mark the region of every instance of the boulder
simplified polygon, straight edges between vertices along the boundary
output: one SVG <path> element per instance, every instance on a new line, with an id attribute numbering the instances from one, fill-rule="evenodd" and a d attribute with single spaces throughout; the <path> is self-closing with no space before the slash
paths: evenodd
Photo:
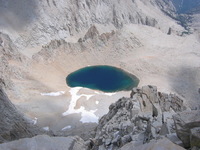
<path id="1" fill-rule="evenodd" d="M 41 135 L 31 138 L 26 138 L 10 142 L 2 144 L 0 144 L 0 149 L 3 150 L 29 150 L 27 149 L 36 150 L 85 150 L 86 148 L 82 139 L 78 137 L 50 137 L 46 135 Z"/>
<path id="2" fill-rule="evenodd" d="M 200 111 L 185 111 L 180 113 L 179 113 L 173 116 L 174 121 L 175 125 L 175 127 L 177 135 L 182 141 L 185 147 L 190 147 L 190 131 L 191 129 L 196 127 L 200 127 Z"/>
<path id="3" fill-rule="evenodd" d="M 153 103 L 158 103 L 158 99 L 157 88 L 156 86 L 149 85 L 147 86 L 143 86 L 141 90 L 143 91 L 141 92 L 148 96 L 149 100 Z"/>
<path id="4" fill-rule="evenodd" d="M 157 141 L 152 141 L 149 143 L 142 145 L 138 145 L 137 143 L 133 142 L 131 142 L 125 145 L 120 149 L 123 150 L 185 150 L 185 149 L 173 143 L 169 140 L 166 138 L 162 139 L 161 139 Z"/>

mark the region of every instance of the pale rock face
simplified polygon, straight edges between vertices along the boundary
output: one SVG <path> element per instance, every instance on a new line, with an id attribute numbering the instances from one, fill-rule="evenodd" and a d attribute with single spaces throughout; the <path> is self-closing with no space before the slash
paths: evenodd
<path id="1" fill-rule="evenodd" d="M 78 137 L 50 137 L 46 135 L 41 135 L 31 138 L 26 138 L 11 142 L 5 143 L 0 145 L 0 149 L 9 150 L 14 150 L 12 149 L 19 150 L 29 150 L 27 149 L 36 150 L 74 150 L 86 150 L 86 148 L 82 139 Z"/>
<path id="2" fill-rule="evenodd" d="M 190 143 L 193 146 L 199 146 L 196 141 L 196 140 L 197 139 L 198 142 L 198 131 L 197 133 L 198 130 L 196 130 L 196 135 L 195 135 L 194 132 L 196 127 L 200 127 L 200 111 L 184 111 L 186 112 L 182 112 L 175 115 L 173 117 L 175 124 L 177 136 L 181 139 L 185 147 L 190 147 Z M 190 137 L 195 140 L 192 141 L 191 140 L 190 142 Z M 197 138 L 195 139 L 195 136 L 196 136 L 197 136 Z"/>
<path id="3" fill-rule="evenodd" d="M 27 66 L 29 64 L 25 64 L 25 62 L 27 59 L 26 57 L 21 54 L 13 43 L 9 36 L 0 32 L 0 86 L 3 88 L 12 89 L 14 85 L 13 86 L 13 82 L 10 79 L 13 77 L 17 78 L 15 79 L 19 79 L 23 78 L 23 73 L 22 68 L 23 66 Z"/>
<path id="4" fill-rule="evenodd" d="M 1 6 L 4 12 L 11 12 L 7 14 L 0 15 L 0 19 L 4 19 L 3 26 L 0 21 L 1 31 L 2 31 L 8 34 L 17 46 L 23 49 L 27 47 L 32 47 L 47 43 L 55 39 L 67 39 L 69 42 L 72 36 L 77 41 L 80 36 L 80 33 L 82 33 L 94 24 L 98 24 L 109 27 L 110 29 L 113 25 L 116 28 L 120 28 L 127 24 L 141 24 L 155 27 L 160 29 L 164 32 L 167 32 L 170 27 L 180 30 L 181 28 L 162 12 L 160 8 L 165 11 L 171 12 L 170 7 L 173 11 L 173 7 L 162 1 L 158 0 L 144 1 L 146 0 L 128 0 L 124 1 L 120 0 L 116 1 L 115 0 L 101 1 L 78 0 L 72 1 L 68 0 L 64 1 L 64 0 L 57 1 L 51 0 L 45 1 L 27 1 L 23 3 L 24 6 L 27 5 L 27 7 L 22 7 L 18 5 L 13 5 L 11 1 L 7 1 L 6 6 L 4 5 Z M 23 14 L 22 16 L 28 17 L 27 21 L 22 19 L 21 14 Z M 9 11 L 10 9 L 16 11 Z M 12 25 L 10 28 L 10 23 Z M 14 20 L 11 18 L 15 18 Z"/>
<path id="5" fill-rule="evenodd" d="M 142 145 L 137 146 L 139 145 L 137 145 L 133 142 L 131 142 L 122 147 L 121 150 L 185 150 L 185 149 L 173 143 L 166 138 L 162 138 L 164 139 L 161 139 L 157 141 L 151 141 L 150 143 Z"/>

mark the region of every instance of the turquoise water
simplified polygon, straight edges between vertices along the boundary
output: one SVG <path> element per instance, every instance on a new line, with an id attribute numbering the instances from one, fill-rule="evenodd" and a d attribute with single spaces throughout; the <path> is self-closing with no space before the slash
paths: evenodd
<path id="1" fill-rule="evenodd" d="M 115 67 L 109 66 L 89 66 L 91 67 L 86 67 L 73 72 L 67 76 L 66 81 L 67 85 L 71 87 L 84 87 L 105 92 L 113 92 L 126 90 L 130 90 L 134 87 L 138 87 L 137 86 L 139 82 L 139 79 L 135 76 L 121 69 Z"/>

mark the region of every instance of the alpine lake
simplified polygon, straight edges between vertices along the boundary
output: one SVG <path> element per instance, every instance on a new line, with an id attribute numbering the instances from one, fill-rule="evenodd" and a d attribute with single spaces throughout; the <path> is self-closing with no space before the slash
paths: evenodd
<path id="1" fill-rule="evenodd" d="M 105 92 L 109 92 L 126 91 L 130 90 L 135 87 L 137 87 L 139 83 L 139 79 L 135 76 L 119 68 L 114 67 L 112 66 L 100 65 L 98 66 L 90 66 L 82 68 L 76 71 L 69 74 L 66 78 L 66 82 L 69 87 L 83 87 L 95 90 L 99 90 Z"/>

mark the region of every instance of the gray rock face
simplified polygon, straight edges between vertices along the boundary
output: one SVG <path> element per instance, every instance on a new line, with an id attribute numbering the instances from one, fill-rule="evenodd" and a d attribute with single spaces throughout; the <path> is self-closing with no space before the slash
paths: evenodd
<path id="1" fill-rule="evenodd" d="M 190 140 L 190 147 L 194 147 L 195 146 L 200 148 L 200 127 L 196 127 L 196 128 L 191 129 Z"/>
<path id="2" fill-rule="evenodd" d="M 192 143 L 190 140 L 190 135 L 192 141 L 194 137 L 196 137 L 196 134 L 195 136 L 194 132 L 196 129 L 195 126 L 196 127 L 200 127 L 200 111 L 185 111 L 187 112 L 182 112 L 175 115 L 173 117 L 175 124 L 177 136 L 181 139 L 185 147 L 190 147 L 190 143 L 191 144 L 194 146 L 195 146 L 194 141 Z"/>
<path id="3" fill-rule="evenodd" d="M 23 48 L 29 46 L 31 47 L 40 44 L 44 45 L 52 40 L 59 39 L 65 39 L 77 34 L 84 30 L 86 30 L 92 26 L 90 25 L 96 24 L 105 25 L 103 26 L 110 25 L 117 27 L 115 28 L 120 28 L 127 24 L 142 24 L 159 28 L 167 32 L 167 30 L 170 26 L 170 23 L 166 22 L 163 22 L 163 16 L 169 20 L 170 20 L 160 9 L 164 10 L 169 13 L 174 8 L 170 9 L 171 5 L 161 0 L 154 0 L 150 1 L 142 0 L 128 0 L 125 2 L 120 0 L 118 1 L 112 0 L 90 1 L 86 0 L 80 1 L 76 0 L 72 2 L 73 1 L 68 0 L 64 1 L 52 1 L 49 0 L 45 1 L 35 1 L 26 2 L 27 7 L 18 7 L 12 4 L 12 1 L 8 1 L 6 4 L 2 5 L 2 9 L 5 12 L 10 12 L 12 17 L 12 15 L 17 17 L 14 19 L 5 13 L 3 18 L 1 15 L 0 18 L 4 23 L 5 32 L 6 30 L 12 38 L 12 40 L 16 42 L 17 46 Z M 11 25 L 15 26 L 16 22 L 18 22 L 17 26 L 19 29 L 13 35 L 13 32 L 9 33 L 9 29 Z M 23 22 L 19 19 L 24 15 L 27 16 L 28 21 Z M 9 11 L 9 9 L 16 10 L 16 13 Z M 33 13 L 29 13 L 32 9 Z M 34 2 L 34 6 L 32 3 L 30 2 Z M 18 16 L 19 13 L 22 16 Z M 4 18 L 9 18 L 6 20 Z M 7 20 L 11 20 L 9 22 Z M 24 32 L 17 32 L 22 31 Z"/>
<path id="4" fill-rule="evenodd" d="M 36 126 L 32 124 L 30 120 L 26 119 L 15 107 L 10 101 L 2 89 L 0 87 L 0 119 L 1 117 L 0 126 L 0 143 L 1 143 L 27 137 L 32 137 L 38 134 L 42 134 L 45 132 L 41 130 Z"/>
<path id="5" fill-rule="evenodd" d="M 135 143 L 140 145 L 143 143 L 148 143 L 153 139 L 157 139 L 170 133 L 175 133 L 174 126 L 174 122 L 170 120 L 172 120 L 172 115 L 177 112 L 181 111 L 185 109 L 183 102 L 180 98 L 173 94 L 168 94 L 157 92 L 157 88 L 153 86 L 145 86 L 141 88 L 137 88 L 133 89 L 131 94 L 131 98 L 123 98 L 119 99 L 115 104 L 110 105 L 108 114 L 104 115 L 99 121 L 99 124 L 97 128 L 95 140 L 97 146 L 104 147 L 104 149 L 117 149 L 122 146 L 131 141 Z"/>
<path id="6" fill-rule="evenodd" d="M 12 149 L 19 150 L 29 150 L 27 149 L 36 150 L 85 150 L 86 148 L 82 139 L 78 137 L 50 137 L 46 135 L 40 135 L 32 138 L 26 138 L 15 141 L 2 144 L 0 144 L 0 149 L 3 150 L 14 150 Z"/>
<path id="7" fill-rule="evenodd" d="M 179 146 L 183 147 L 183 145 L 182 141 L 178 138 L 176 133 L 171 133 L 173 134 L 169 134 L 168 133 L 167 138 L 175 144 L 179 145 Z"/>
<path id="8" fill-rule="evenodd" d="M 13 85 L 11 80 L 9 79 L 12 77 L 20 77 L 22 76 L 20 67 L 16 65 L 14 64 L 16 63 L 9 63 L 10 60 L 12 60 L 12 62 L 16 62 L 20 64 L 21 63 L 25 60 L 25 57 L 18 52 L 16 47 L 11 40 L 8 35 L 4 34 L 0 32 L 0 86 L 4 88 L 12 88 Z"/>
<path id="9" fill-rule="evenodd" d="M 161 10 L 167 14 L 168 15 L 174 17 L 176 17 L 176 12 L 175 14 L 176 10 L 176 9 L 172 2 L 167 0 L 156 0 L 157 5 L 161 8 Z"/>
<path id="10" fill-rule="evenodd" d="M 185 149 L 173 143 L 166 138 L 162 139 L 161 139 L 157 141 L 151 141 L 150 143 L 142 145 L 138 145 L 133 142 L 131 142 L 125 145 L 120 149 L 123 150 L 185 150 Z"/>
<path id="11" fill-rule="evenodd" d="M 163 93 L 158 93 L 160 98 L 160 104 L 163 112 L 164 111 L 169 111 L 171 107 L 174 111 L 178 112 L 176 111 L 182 111 L 186 109 L 183 105 L 183 100 L 182 100 L 178 97 L 176 95 L 172 94 L 167 95 Z"/>

